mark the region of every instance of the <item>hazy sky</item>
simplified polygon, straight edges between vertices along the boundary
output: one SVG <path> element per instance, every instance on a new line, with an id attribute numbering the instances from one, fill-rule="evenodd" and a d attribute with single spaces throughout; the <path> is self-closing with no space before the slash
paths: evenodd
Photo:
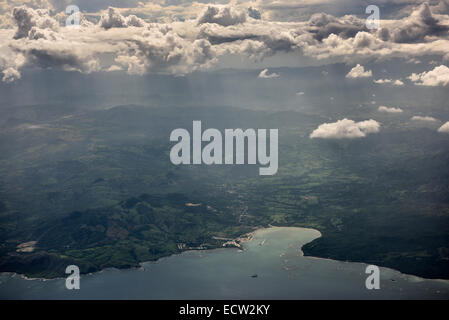
<path id="1" fill-rule="evenodd" d="M 280 110 L 285 105 L 306 107 L 321 105 L 334 114 L 346 115 L 343 111 L 369 105 L 380 116 L 404 115 L 421 117 L 413 121 L 423 121 L 434 114 L 409 114 L 402 109 L 417 103 L 428 104 L 442 112 L 449 82 L 449 0 L 429 1 L 410 0 L 378 1 L 343 0 L 339 1 L 319 0 L 288 1 L 284 0 L 236 0 L 215 2 L 174 0 L 140 1 L 97 1 L 9 0 L 0 4 L 1 25 L 0 32 L 0 90 L 3 94 L 2 104 L 13 104 L 39 97 L 41 102 L 52 97 L 56 88 L 68 100 L 82 99 L 107 103 L 152 101 L 177 104 L 188 102 L 192 104 L 269 106 Z M 373 122 L 357 122 L 350 119 L 322 127 L 315 137 L 362 137 L 379 129 Z M 379 28 L 371 29 L 366 27 L 366 6 L 378 5 L 380 15 Z M 76 4 L 81 11 L 78 28 L 68 27 L 65 9 L 67 4 Z M 295 74 L 293 67 L 321 66 L 318 74 Z M 222 76 L 219 69 L 232 68 L 238 70 L 255 69 L 254 73 Z M 77 82 L 74 95 L 66 94 L 73 85 L 62 76 L 71 75 L 72 82 L 78 81 L 74 74 L 83 75 L 84 86 Z M 206 70 L 208 75 L 201 79 L 190 75 Z M 127 76 L 135 85 L 122 84 Z M 326 67 L 339 64 L 338 68 L 326 71 Z M 48 70 L 58 72 L 56 76 L 48 76 Z M 282 72 L 273 69 L 286 66 Z M 106 93 L 102 96 L 97 93 L 102 90 Z M 340 106 L 332 111 L 332 105 Z M 391 105 L 397 101 L 402 105 Z"/>

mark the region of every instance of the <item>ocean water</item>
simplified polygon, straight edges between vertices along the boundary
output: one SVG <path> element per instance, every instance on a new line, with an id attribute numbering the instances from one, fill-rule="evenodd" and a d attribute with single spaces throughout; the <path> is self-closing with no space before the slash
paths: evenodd
<path id="1" fill-rule="evenodd" d="M 303 256 L 300 247 L 321 235 L 314 229 L 279 227 L 257 230 L 252 241 L 244 243 L 244 250 L 233 248 L 186 252 L 161 259 L 156 262 L 144 262 L 141 268 L 124 270 L 108 269 L 97 273 L 81 276 L 80 290 L 68 290 L 65 286 L 65 279 L 44 280 L 40 279 L 29 280 L 15 274 L 7 273 L 0 274 L 0 299 L 6 299 L 449 299 L 449 280 L 431 280 L 403 274 L 389 268 L 380 268 L 380 290 L 366 290 L 365 281 L 368 276 L 365 272 L 366 264 L 337 261 Z"/>

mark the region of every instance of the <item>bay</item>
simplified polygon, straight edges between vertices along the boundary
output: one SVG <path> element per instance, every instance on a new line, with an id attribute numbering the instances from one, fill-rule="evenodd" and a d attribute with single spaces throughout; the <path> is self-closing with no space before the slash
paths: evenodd
<path id="1" fill-rule="evenodd" d="M 291 227 L 272 227 L 255 231 L 253 239 L 243 243 L 243 250 L 235 248 L 227 248 L 203 251 L 189 251 L 161 259 L 155 262 L 146 262 L 141 264 L 141 268 L 124 270 L 108 269 L 96 273 L 81 276 L 80 290 L 68 290 L 65 286 L 65 279 L 27 279 L 17 274 L 5 273 L 0 274 L 0 299 L 7 299 L 449 299 L 449 281 L 425 279 L 406 274 L 387 268 L 380 268 L 380 290 L 367 290 L 364 283 L 368 276 L 365 272 L 366 264 L 302 256 L 301 246 L 321 236 L 317 230 Z"/>

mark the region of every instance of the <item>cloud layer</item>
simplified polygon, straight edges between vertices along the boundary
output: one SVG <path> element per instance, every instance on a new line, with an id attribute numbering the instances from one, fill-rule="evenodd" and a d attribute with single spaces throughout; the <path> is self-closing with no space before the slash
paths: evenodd
<path id="1" fill-rule="evenodd" d="M 444 57 L 449 51 L 448 27 L 449 17 L 443 9 L 424 3 L 414 8 L 409 15 L 401 19 L 390 19 L 381 22 L 382 29 L 376 30 L 367 30 L 364 19 L 351 15 L 339 17 L 324 13 L 316 13 L 302 19 L 293 15 L 286 22 L 286 15 L 281 15 L 280 11 L 299 7 L 300 3 L 281 1 L 265 1 L 259 0 L 255 2 L 233 1 L 233 5 L 210 5 L 202 3 L 181 1 L 176 5 L 158 1 L 138 4 L 135 8 L 108 8 L 98 13 L 97 21 L 82 14 L 80 28 L 65 28 L 66 14 L 56 10 L 57 4 L 38 0 L 28 2 L 27 6 L 12 6 L 21 2 L 11 1 L 1 7 L 3 11 L 3 27 L 0 31 L 0 69 L 3 81 L 10 82 L 21 77 L 21 70 L 26 67 L 55 68 L 86 73 L 101 71 L 105 72 L 123 70 L 131 74 L 156 73 L 182 75 L 190 72 L 209 68 L 223 57 L 236 56 L 259 61 L 282 53 L 325 62 L 344 62 L 357 65 L 348 73 L 347 78 L 371 77 L 373 72 L 362 67 L 363 62 L 396 58 L 410 58 L 423 56 Z M 419 74 L 411 74 L 410 79 L 417 84 L 431 86 L 449 84 L 448 68 L 443 64 L 433 70 Z M 154 13 L 167 12 L 162 22 L 150 22 Z M 326 5 L 325 1 L 311 1 L 309 6 Z M 399 79 L 392 84 L 403 85 Z"/>

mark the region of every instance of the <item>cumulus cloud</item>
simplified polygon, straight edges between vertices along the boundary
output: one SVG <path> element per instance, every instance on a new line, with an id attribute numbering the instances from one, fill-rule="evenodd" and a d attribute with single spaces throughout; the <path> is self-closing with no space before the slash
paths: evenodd
<path id="1" fill-rule="evenodd" d="M 421 73 L 414 73 L 408 78 L 417 85 L 428 86 L 445 86 L 449 84 L 449 69 L 446 65 L 441 65 L 434 68 L 433 70 Z"/>
<path id="2" fill-rule="evenodd" d="M 26 59 L 24 55 L 19 53 L 15 51 L 11 48 L 7 46 L 0 46 L 0 70 L 3 72 L 2 81 L 9 83 L 21 78 L 21 73 L 20 75 L 19 69 L 26 63 Z"/>
<path id="3" fill-rule="evenodd" d="M 142 27 L 147 24 L 141 19 L 134 15 L 131 15 L 127 17 L 123 17 L 117 9 L 111 7 L 100 17 L 99 25 L 105 29 L 116 28 L 124 28 L 132 26 L 137 27 Z"/>
<path id="4" fill-rule="evenodd" d="M 273 73 L 269 73 L 268 69 L 264 69 L 259 73 L 258 78 L 266 79 L 277 78 L 280 76 L 280 75 L 274 72 Z"/>
<path id="5" fill-rule="evenodd" d="M 14 36 L 14 39 L 18 39 L 28 37 L 32 33 L 36 34 L 37 30 L 41 30 L 47 29 L 55 31 L 59 28 L 58 22 L 54 19 L 49 16 L 48 10 L 44 9 L 39 9 L 35 10 L 25 6 L 21 6 L 13 9 L 13 17 L 17 25 L 17 30 Z"/>
<path id="6" fill-rule="evenodd" d="M 17 25 L 17 29 L 11 41 L 6 41 L 0 48 L 0 68 L 3 74 L 3 81 L 10 82 L 20 78 L 20 69 L 26 65 L 31 65 L 46 68 L 58 67 L 68 71 L 75 71 L 87 73 L 93 72 L 99 70 L 99 59 L 95 57 L 88 43 L 74 41 L 74 39 L 67 39 L 60 29 L 58 22 L 50 16 L 48 11 L 39 9 L 35 10 L 24 6 L 14 8 L 13 15 Z"/>
<path id="7" fill-rule="evenodd" d="M 107 70 L 108 72 L 119 71 L 123 70 L 122 67 L 121 67 L 117 65 L 111 65 Z"/>
<path id="8" fill-rule="evenodd" d="M 376 121 L 371 119 L 365 121 L 357 122 L 345 118 L 345 119 L 332 123 L 326 123 L 322 124 L 310 134 L 310 138 L 335 139 L 341 139 L 364 138 L 368 134 L 377 133 L 380 129 L 380 124 Z"/>
<path id="9" fill-rule="evenodd" d="M 438 130 L 438 132 L 443 133 L 449 133 L 449 121 L 447 122 L 441 126 Z"/>
<path id="10" fill-rule="evenodd" d="M 434 122 L 439 120 L 433 117 L 427 116 L 414 116 L 410 119 L 413 121 L 421 121 Z"/>
<path id="11" fill-rule="evenodd" d="M 380 79 L 376 80 L 373 80 L 374 83 L 379 84 L 384 84 L 391 83 L 394 81 L 391 79 Z"/>
<path id="12" fill-rule="evenodd" d="M 197 2 L 180 1 L 176 2 L 140 2 L 136 8 L 108 8 L 98 14 L 99 20 L 95 23 L 88 22 L 82 14 L 82 26 L 75 31 L 62 26 L 66 17 L 64 13 L 55 13 L 52 6 L 46 6 L 50 10 L 36 9 L 38 3 L 43 3 L 47 0 L 31 0 L 27 3 L 36 3 L 33 9 L 27 6 L 20 6 L 13 10 L 8 19 L 14 22 L 14 29 L 0 29 L 0 68 L 5 82 L 20 78 L 21 69 L 28 66 L 47 68 L 55 67 L 88 73 L 100 70 L 113 71 L 120 68 L 131 74 L 157 73 L 182 75 L 197 70 L 208 68 L 225 56 L 231 55 L 243 57 L 258 61 L 281 53 L 305 57 L 313 60 L 358 64 L 348 73 L 347 78 L 372 77 L 372 72 L 361 65 L 367 61 L 385 60 L 392 58 L 403 58 L 408 60 L 415 57 L 430 56 L 435 59 L 449 54 L 449 41 L 445 27 L 449 25 L 449 17 L 443 13 L 433 14 L 430 6 L 422 5 L 418 7 L 406 18 L 381 21 L 383 29 L 376 31 L 366 30 L 365 20 L 352 15 L 338 17 L 323 13 L 314 14 L 302 20 L 285 21 L 272 13 L 282 7 L 288 11 L 303 6 L 304 2 L 293 4 L 283 0 L 276 1 L 276 5 L 271 1 L 259 0 L 253 3 L 242 0 L 231 1 L 232 5 L 214 5 Z M 444 86 L 447 82 L 445 75 L 439 75 L 433 80 L 426 79 L 433 75 L 425 73 L 414 75 L 417 84 L 437 83 Z M 386 84 L 403 85 L 401 80 L 384 79 Z M 7 2 L 7 8 L 21 1 L 11 0 Z M 317 0 L 307 0 L 311 6 Z M 159 22 L 166 11 L 165 21 Z"/>
<path id="13" fill-rule="evenodd" d="M 401 113 L 404 111 L 400 108 L 395 107 L 379 106 L 378 110 L 379 112 L 392 113 Z"/>
<path id="14" fill-rule="evenodd" d="M 346 76 L 346 78 L 361 78 L 372 77 L 372 72 L 371 70 L 367 70 L 365 71 L 364 67 L 359 64 L 358 64 L 350 70 Z"/>
<path id="15" fill-rule="evenodd" d="M 3 70 L 3 74 L 2 81 L 7 82 L 5 83 L 10 83 L 16 80 L 21 78 L 21 74 L 15 69 L 11 67 L 10 67 Z"/>
<path id="16" fill-rule="evenodd" d="M 418 7 L 403 23 L 390 30 L 392 40 L 401 43 L 407 43 L 419 41 L 429 36 L 437 36 L 446 33 L 449 29 L 447 25 L 443 24 L 443 22 L 432 13 L 428 3 L 425 2 Z"/>
<path id="17" fill-rule="evenodd" d="M 323 13 L 316 13 L 311 16 L 307 23 L 310 31 L 318 41 L 328 37 L 330 34 L 338 35 L 343 38 L 353 37 L 360 31 L 367 31 L 364 20 L 351 15 L 340 18 L 337 18 L 329 14 Z"/>
<path id="18" fill-rule="evenodd" d="M 389 79 L 380 79 L 376 80 L 373 80 L 374 83 L 379 84 L 392 84 L 394 86 L 403 86 L 404 84 L 404 82 L 399 79 L 395 80 Z"/>
<path id="19" fill-rule="evenodd" d="M 214 23 L 223 26 L 229 26 L 244 23 L 247 18 L 247 13 L 234 8 L 230 6 L 214 6 L 210 5 L 202 12 L 198 18 L 198 24 L 200 25 L 206 23 Z M 250 11 L 253 13 L 255 11 Z"/>
<path id="20" fill-rule="evenodd" d="M 44 10 L 36 10 L 25 7 L 19 7 L 14 10 L 14 15 L 17 25 L 17 29 L 12 39 L 0 46 L 0 69 L 3 74 L 3 81 L 10 82 L 21 77 L 19 69 L 29 64 L 43 68 L 60 68 L 64 70 L 88 73 L 102 70 L 107 71 L 114 71 L 119 68 L 125 70 L 130 74 L 143 74 L 147 72 L 151 72 L 181 75 L 203 67 L 207 67 L 215 61 L 215 51 L 207 39 L 192 39 L 183 37 L 166 24 L 149 24 L 134 16 L 123 17 L 116 9 L 110 8 L 104 13 L 97 25 L 86 24 L 77 29 L 60 27 L 55 19 L 49 16 L 49 12 Z M 113 56 L 113 63 L 107 66 L 102 67 L 102 59 L 105 53 Z"/>
<path id="21" fill-rule="evenodd" d="M 13 9 L 20 6 L 25 5 L 30 8 L 35 9 L 46 9 L 50 11 L 54 10 L 54 7 L 51 1 L 45 0 L 8 0 L 6 1 L 0 1 L 0 28 L 11 28 L 15 27 L 13 15 Z"/>

